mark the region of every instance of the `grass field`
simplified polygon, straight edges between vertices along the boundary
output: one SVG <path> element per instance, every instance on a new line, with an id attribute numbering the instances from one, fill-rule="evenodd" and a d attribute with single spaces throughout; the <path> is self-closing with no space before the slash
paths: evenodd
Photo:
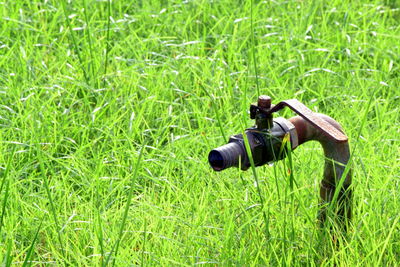
<path id="1" fill-rule="evenodd" d="M 219 266 L 400 266 L 400 73 L 400 3 L 393 1 L 253 1 L 139 1 L 116 0 L 111 2 L 86 0 L 74 1 L 38 1 L 4 0 L 0 4 L 0 259 L 2 266 L 95 266 L 104 265 L 127 266 L 191 266 L 196 265 Z M 297 186 L 290 188 L 287 161 L 257 168 L 258 185 L 265 203 L 262 207 L 253 173 L 230 169 L 216 174 L 208 165 L 207 156 L 210 149 L 224 144 L 229 135 L 239 133 L 253 124 L 248 115 L 249 104 L 256 101 L 258 94 L 270 95 L 275 102 L 296 97 L 313 110 L 329 115 L 341 123 L 350 139 L 354 180 L 354 212 L 353 225 L 339 246 L 329 237 L 330 233 L 318 227 L 316 216 L 318 209 L 318 187 L 322 178 L 323 154 L 320 145 L 312 142 L 301 146 L 293 153 L 293 173 Z M 291 117 L 292 113 L 285 111 L 280 116 Z"/>

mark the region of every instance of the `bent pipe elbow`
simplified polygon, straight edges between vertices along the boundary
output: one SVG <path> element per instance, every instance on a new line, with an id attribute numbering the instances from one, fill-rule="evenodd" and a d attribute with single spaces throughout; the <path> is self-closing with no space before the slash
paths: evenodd
<path id="1" fill-rule="evenodd" d="M 295 126 L 299 144 L 300 145 L 309 141 L 318 141 L 322 146 L 324 152 L 325 158 L 324 172 L 320 187 L 321 208 L 318 216 L 321 222 L 327 221 L 328 206 L 334 199 L 335 191 L 339 189 L 333 211 L 336 218 L 346 229 L 347 227 L 347 222 L 351 221 L 352 213 L 352 192 L 350 187 L 352 180 L 352 176 L 351 169 L 346 172 L 346 167 L 350 158 L 350 151 L 348 141 L 338 142 L 327 136 L 321 131 L 313 126 L 300 116 L 296 116 L 289 119 L 290 122 Z M 321 114 L 315 114 L 318 116 L 343 133 L 342 128 L 339 123 L 327 115 Z"/>

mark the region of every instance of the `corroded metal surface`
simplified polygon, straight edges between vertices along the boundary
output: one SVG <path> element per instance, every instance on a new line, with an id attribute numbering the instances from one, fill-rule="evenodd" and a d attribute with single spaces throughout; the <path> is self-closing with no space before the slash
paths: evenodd
<path id="1" fill-rule="evenodd" d="M 290 99 L 288 100 L 282 101 L 275 105 L 271 106 L 271 108 L 265 109 L 263 107 L 257 106 L 252 105 L 250 109 L 251 111 L 256 109 L 260 112 L 264 113 L 265 115 L 269 115 L 282 109 L 285 107 L 288 107 L 315 127 L 319 129 L 322 133 L 331 138 L 337 142 L 346 142 L 349 138 L 340 131 L 324 120 L 320 118 L 312 111 L 307 107 L 296 99 Z"/>
<path id="2" fill-rule="evenodd" d="M 308 141 L 318 141 L 323 147 L 325 158 L 324 175 L 320 187 L 320 200 L 321 206 L 318 218 L 322 222 L 326 222 L 332 211 L 333 219 L 341 227 L 346 230 L 352 216 L 352 174 L 351 169 L 346 168 L 350 158 L 350 151 L 347 137 L 344 133 L 339 123 L 327 115 L 315 113 L 296 99 L 285 100 L 273 106 L 270 96 L 259 96 L 257 104 L 250 105 L 250 118 L 255 119 L 256 125 L 245 130 L 255 166 L 260 166 L 266 163 L 283 159 L 286 155 L 281 148 L 285 136 L 290 135 L 291 144 L 293 149 Z M 230 142 L 236 142 L 235 145 L 229 144 L 216 149 L 211 152 L 209 158 L 210 163 L 214 170 L 219 171 L 229 167 L 241 165 L 242 170 L 248 169 L 250 165 L 244 145 L 243 137 L 239 135 L 231 137 Z M 299 115 L 287 120 L 283 118 L 273 119 L 273 113 L 282 109 L 288 107 Z M 239 165 L 239 156 L 243 160 Z"/>
<path id="3" fill-rule="evenodd" d="M 336 190 L 338 195 L 335 203 L 335 207 L 333 213 L 338 224 L 345 230 L 352 217 L 352 190 L 351 186 L 352 180 L 352 173 L 351 169 L 346 171 L 346 167 L 349 162 L 350 156 L 350 150 L 348 141 L 338 142 L 327 136 L 319 129 L 303 118 L 304 117 L 296 116 L 289 119 L 289 121 L 294 124 L 298 134 L 299 144 L 300 145 L 309 141 L 318 141 L 321 145 L 324 151 L 325 159 L 323 178 L 320 185 L 320 200 L 321 208 L 318 216 L 321 222 L 325 222 L 328 215 L 326 204 L 332 203 Z M 315 113 L 314 116 L 334 127 L 337 131 L 341 131 L 341 125 L 327 115 Z"/>
<path id="4" fill-rule="evenodd" d="M 334 212 L 335 218 L 339 225 L 345 229 L 350 221 L 352 216 L 352 188 L 350 187 L 352 180 L 352 175 L 351 168 L 346 174 L 346 167 L 350 158 L 350 151 L 348 141 L 348 137 L 344 134 L 340 124 L 330 117 L 323 114 L 315 113 L 296 99 L 291 99 L 282 101 L 275 105 L 271 104 L 271 98 L 267 96 L 260 96 L 257 105 L 251 105 L 250 110 L 250 117 L 257 117 L 257 114 L 262 114 L 266 117 L 272 118 L 272 114 L 286 107 L 289 108 L 299 115 L 288 120 L 295 126 L 298 145 L 313 140 L 318 141 L 323 147 L 325 158 L 324 175 L 320 187 L 320 199 L 321 207 L 318 217 L 321 222 L 325 222 L 328 216 L 326 204 L 332 203 L 336 191 L 339 190 L 335 205 L 336 207 Z M 264 105 L 267 101 L 268 105 Z"/>

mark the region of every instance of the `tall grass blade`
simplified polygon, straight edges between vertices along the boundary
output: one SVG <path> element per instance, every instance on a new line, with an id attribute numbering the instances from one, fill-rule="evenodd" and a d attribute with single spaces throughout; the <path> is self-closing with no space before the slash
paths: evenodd
<path id="1" fill-rule="evenodd" d="M 146 240 L 147 224 L 147 220 L 145 220 L 144 224 L 143 239 L 143 243 L 141 255 L 141 264 L 139 265 L 144 266 L 145 266 L 144 257 L 146 244 Z"/>
<path id="2" fill-rule="evenodd" d="M 96 77 L 95 72 L 95 63 L 94 65 L 95 57 L 93 51 L 94 51 L 92 37 L 91 35 L 90 24 L 87 12 L 88 9 L 87 0 L 83 0 L 84 6 L 84 14 L 86 25 L 86 29 L 85 34 L 86 32 L 87 41 L 89 45 L 90 60 L 89 61 L 89 67 L 92 76 L 91 79 L 94 83 L 94 85 L 97 89 L 98 86 Z"/>
<path id="3" fill-rule="evenodd" d="M 224 128 L 221 121 L 217 106 L 214 98 L 206 89 L 202 87 L 202 89 L 207 95 L 210 98 L 212 107 L 217 118 L 218 127 L 219 127 L 221 134 L 225 142 L 228 142 L 228 140 L 224 130 Z"/>
<path id="4" fill-rule="evenodd" d="M 255 49 L 255 37 L 253 21 L 253 0 L 250 0 L 250 14 L 251 32 L 251 48 L 253 60 L 255 76 L 256 82 L 257 96 L 260 96 L 260 92 L 258 74 L 258 69 L 256 56 Z"/>
<path id="5" fill-rule="evenodd" d="M 108 0 L 107 19 L 107 26 L 106 45 L 106 50 L 104 66 L 104 71 L 103 84 L 103 88 L 105 87 L 108 64 L 108 60 L 110 47 L 110 32 L 111 14 L 111 0 Z"/>
<path id="6" fill-rule="evenodd" d="M 105 257 L 104 242 L 103 230 L 102 221 L 100 215 L 100 211 L 99 209 L 100 205 L 97 205 L 98 207 L 96 214 L 97 214 L 98 228 L 98 230 L 97 237 L 100 244 L 100 251 L 102 256 L 101 257 L 101 265 L 103 265 L 103 261 Z M 98 189 L 97 191 L 97 196 L 98 194 Z"/>
<path id="7" fill-rule="evenodd" d="M 397 216 L 394 221 L 392 227 L 391 227 L 386 239 L 380 253 L 379 258 L 377 262 L 377 266 L 382 266 L 381 263 L 382 259 L 387 247 L 391 237 L 392 237 L 394 231 L 397 226 L 397 228 L 399 227 L 398 222 L 400 218 L 400 216 Z"/>
<path id="8" fill-rule="evenodd" d="M 31 245 L 27 253 L 24 261 L 22 266 L 24 267 L 27 266 L 31 266 L 32 264 L 32 262 L 30 262 L 30 258 L 32 254 L 34 247 L 36 243 L 37 238 L 41 228 L 41 226 L 45 216 L 43 216 L 38 227 L 33 240 L 32 239 Z"/>
<path id="9" fill-rule="evenodd" d="M 41 148 L 39 143 L 37 146 L 37 156 L 39 163 L 40 170 L 43 180 L 44 185 L 46 192 L 50 205 L 50 211 L 53 217 L 60 247 L 62 255 L 65 257 L 64 243 L 63 240 L 60 225 L 58 219 L 54 201 L 53 200 L 50 190 L 45 165 Z"/>
<path id="10" fill-rule="evenodd" d="M 246 134 L 244 132 L 243 135 L 247 156 L 248 155 L 250 162 L 253 175 L 254 178 L 257 186 L 257 192 L 259 196 L 262 212 L 263 217 L 265 226 L 265 235 L 267 240 L 269 240 L 270 236 L 269 229 L 269 220 L 265 211 L 264 206 L 265 208 L 264 202 L 264 198 L 262 194 L 259 181 L 252 154 L 249 142 Z"/>
<path id="11" fill-rule="evenodd" d="M 130 188 L 129 189 L 128 196 L 124 212 L 118 235 L 116 242 L 113 247 L 113 248 L 108 256 L 106 261 L 103 266 L 107 266 L 113 253 L 114 247 L 115 249 L 115 257 L 117 256 L 120 243 L 123 233 L 128 215 L 128 210 L 129 212 L 130 205 L 132 198 L 133 193 L 134 185 L 137 175 L 141 161 L 141 160 L 145 146 L 145 143 L 143 143 L 135 167 L 134 172 L 131 178 Z M 113 265 L 115 264 L 115 258 L 114 258 L 112 266 Z"/>
<path id="12" fill-rule="evenodd" d="M 88 85 L 90 84 L 89 76 L 88 76 L 85 68 L 83 62 L 81 54 L 74 32 L 72 28 L 71 23 L 67 9 L 67 7 L 65 1 L 67 0 L 60 0 L 62 5 L 63 10 L 65 19 L 67 23 L 67 27 L 68 27 L 73 44 L 74 48 L 74 50 L 78 58 L 83 75 L 85 80 Z"/>
<path id="13" fill-rule="evenodd" d="M 9 239 L 8 243 L 7 244 L 7 248 L 4 260 L 3 261 L 3 266 L 4 266 L 8 267 L 12 265 L 12 257 L 13 259 L 12 252 L 12 240 Z"/>
<path id="14" fill-rule="evenodd" d="M 4 185 L 6 186 L 2 206 L 2 210 L 0 220 L 0 234 L 3 226 L 3 222 L 6 210 L 8 197 L 9 195 L 9 186 L 10 182 L 7 178 L 10 171 L 10 168 L 12 160 L 14 157 L 15 152 L 17 147 L 18 146 L 14 145 L 13 148 L 11 155 L 8 159 L 6 167 L 0 188 L 0 193 L 1 195 Z"/>

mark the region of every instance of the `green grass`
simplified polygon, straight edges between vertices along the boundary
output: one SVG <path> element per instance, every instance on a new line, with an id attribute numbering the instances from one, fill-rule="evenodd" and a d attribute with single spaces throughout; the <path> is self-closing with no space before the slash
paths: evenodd
<path id="1" fill-rule="evenodd" d="M 0 263 L 6 265 L 128 266 L 185 265 L 231 266 L 294 265 L 353 266 L 398 266 L 400 262 L 400 145 L 400 26 L 400 3 L 393 1 L 282 1 L 244 1 L 91 1 L 16 1 L 0 1 L 0 217 Z M 339 246 L 333 243 L 329 233 L 319 228 L 316 219 L 318 208 L 318 186 L 322 176 L 323 153 L 318 143 L 303 144 L 291 154 L 291 162 L 286 161 L 244 172 L 234 168 L 216 174 L 208 165 L 207 156 L 210 149 L 224 144 L 227 137 L 253 125 L 247 114 L 249 104 L 257 99 L 257 90 L 273 97 L 274 102 L 296 97 L 313 110 L 332 116 L 343 125 L 353 150 L 354 196 L 354 225 Z M 285 111 L 279 115 L 290 117 L 292 113 Z"/>

